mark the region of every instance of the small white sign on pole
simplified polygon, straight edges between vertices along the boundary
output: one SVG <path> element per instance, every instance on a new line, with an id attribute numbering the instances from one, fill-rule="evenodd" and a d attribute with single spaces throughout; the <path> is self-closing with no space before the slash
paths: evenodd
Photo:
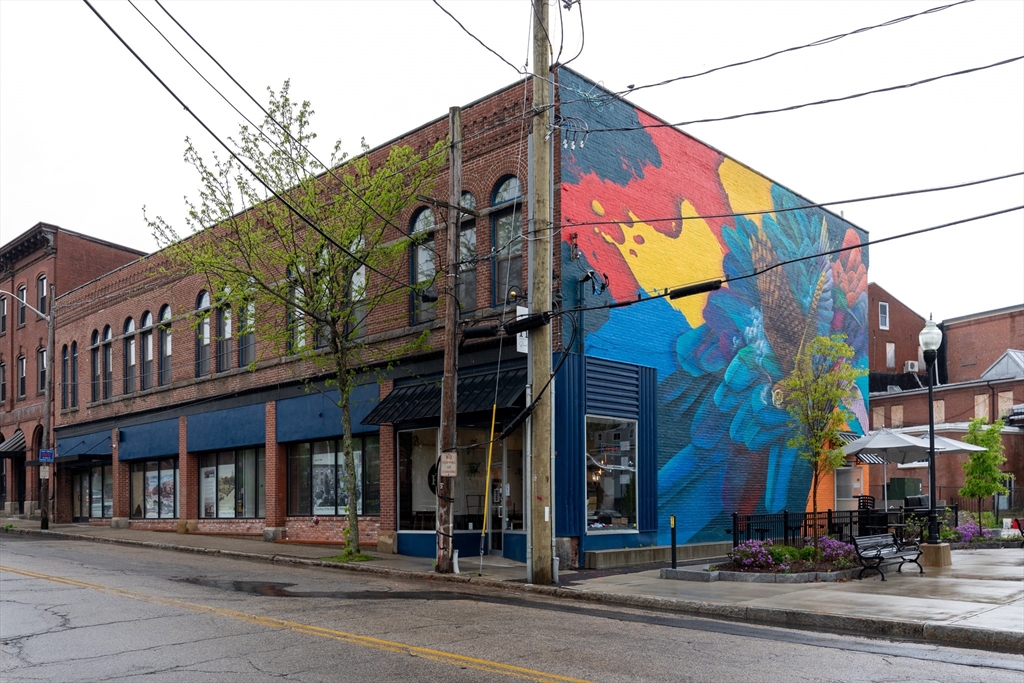
<path id="1" fill-rule="evenodd" d="M 50 465 L 39 465 L 39 475 L 40 479 L 49 479 L 50 473 Z"/>
<path id="2" fill-rule="evenodd" d="M 528 332 L 521 332 L 516 335 L 516 351 L 522 353 L 528 353 L 529 347 Z M 522 306 L 517 306 L 516 310 L 517 314 L 517 320 L 527 317 L 529 313 L 529 308 Z"/>
<path id="3" fill-rule="evenodd" d="M 442 477 L 457 477 L 457 451 L 446 451 L 441 453 L 440 470 L 439 475 Z"/>

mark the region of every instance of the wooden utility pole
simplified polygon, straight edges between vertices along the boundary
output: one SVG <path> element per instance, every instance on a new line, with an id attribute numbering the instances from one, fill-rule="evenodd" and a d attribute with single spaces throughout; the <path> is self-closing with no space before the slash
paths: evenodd
<path id="1" fill-rule="evenodd" d="M 533 196 L 534 210 L 530 235 L 532 278 L 529 293 L 532 314 L 551 311 L 552 227 L 552 137 L 549 89 L 550 63 L 547 2 L 534 2 L 533 45 L 534 74 L 533 79 L 533 175 L 530 190 Z M 529 483 L 531 514 L 531 561 L 528 567 L 528 577 L 534 584 L 551 584 L 553 577 L 553 503 L 551 487 L 552 419 L 551 391 L 546 391 L 539 399 L 531 417 L 530 479 Z M 537 394 L 551 375 L 552 344 L 550 326 L 544 325 L 530 331 L 530 358 L 532 379 Z"/>
<path id="2" fill-rule="evenodd" d="M 459 308 L 457 297 L 459 262 L 459 237 L 462 175 L 461 140 L 461 108 L 451 106 L 449 114 L 451 149 L 449 169 L 449 193 L 447 231 L 446 272 L 444 298 L 445 323 L 444 328 L 444 369 L 442 382 L 441 435 L 441 451 L 442 457 L 438 472 L 437 559 L 436 572 L 441 573 L 453 573 L 453 547 L 452 505 L 454 497 L 455 476 L 445 470 L 458 462 L 456 445 L 458 326 Z M 452 463 L 453 456 L 457 462 Z"/>
<path id="3" fill-rule="evenodd" d="M 43 449 L 51 449 L 51 437 L 52 423 L 54 370 L 55 364 L 53 356 L 54 350 L 55 323 L 54 316 L 55 285 L 50 284 L 48 294 L 47 311 L 42 312 L 47 318 L 46 369 L 44 395 L 45 404 L 44 409 L 43 442 Z M 47 464 L 49 476 L 42 480 L 40 508 L 40 515 L 41 529 L 49 529 L 49 514 L 50 480 L 55 474 L 55 463 Z"/>

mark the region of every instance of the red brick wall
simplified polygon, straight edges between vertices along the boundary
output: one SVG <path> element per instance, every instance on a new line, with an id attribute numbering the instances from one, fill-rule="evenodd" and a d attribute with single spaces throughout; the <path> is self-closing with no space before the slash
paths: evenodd
<path id="1" fill-rule="evenodd" d="M 276 403 L 269 401 L 266 405 L 265 421 L 266 425 L 265 458 L 266 465 L 265 500 L 266 527 L 285 527 L 287 512 L 287 449 L 276 442 Z"/>
<path id="2" fill-rule="evenodd" d="M 948 382 L 952 383 L 980 379 L 981 375 L 1008 349 L 1024 350 L 1024 305 L 1006 311 L 954 319 L 943 323 L 947 352 L 947 362 Z"/>
<path id="3" fill-rule="evenodd" d="M 187 445 L 187 417 L 183 416 L 179 418 L 179 508 L 179 519 L 188 520 L 198 519 L 199 513 L 199 487 L 198 462 L 199 458 L 197 454 L 188 452 Z"/>
<path id="4" fill-rule="evenodd" d="M 918 336 L 926 323 L 925 318 L 910 309 L 884 289 L 875 283 L 868 283 L 868 315 L 870 335 L 869 342 L 869 368 L 871 372 L 888 373 L 903 373 L 905 360 L 919 361 Z M 879 323 L 879 302 L 886 302 L 889 306 L 889 323 L 888 330 L 881 329 Z M 887 368 L 886 343 L 895 343 L 895 368 Z"/>
<path id="5" fill-rule="evenodd" d="M 114 485 L 113 517 L 120 518 L 129 518 L 131 513 L 130 502 L 130 463 L 119 461 L 119 429 L 114 429 L 111 436 L 112 452 L 112 465 Z"/>

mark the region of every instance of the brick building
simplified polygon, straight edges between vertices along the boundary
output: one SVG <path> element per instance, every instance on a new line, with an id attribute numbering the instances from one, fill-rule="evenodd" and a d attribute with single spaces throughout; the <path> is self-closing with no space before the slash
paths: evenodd
<path id="1" fill-rule="evenodd" d="M 905 389 L 919 388 L 924 380 L 924 365 L 923 352 L 919 347 L 918 336 L 927 321 L 875 282 L 868 285 L 870 343 L 869 348 L 869 386 L 872 393 L 886 391 L 890 385 Z"/>
<path id="2" fill-rule="evenodd" d="M 0 248 L 0 457 L 0 509 L 7 514 L 33 514 L 39 507 L 38 469 L 32 463 L 38 450 L 42 447 L 45 410 L 47 321 L 29 306 L 45 313 L 51 313 L 50 288 L 52 284 L 57 296 L 141 256 L 141 252 L 40 222 Z"/>
<path id="3" fill-rule="evenodd" d="M 800 340 L 807 334 L 844 333 L 855 348 L 859 367 L 868 367 L 867 249 L 793 263 L 754 280 L 748 274 L 777 262 L 866 241 L 866 233 L 823 209 L 789 210 L 809 201 L 609 93 L 566 68 L 558 72 L 554 189 L 553 342 L 555 351 L 554 524 L 564 567 L 579 564 L 587 551 L 666 542 L 669 515 L 677 516 L 680 542 L 721 541 L 731 512 L 803 510 L 809 493 L 810 471 L 788 446 L 787 416 L 777 400 L 776 385 L 790 373 Z M 355 473 L 346 473 L 338 456 L 341 431 L 337 397 L 314 365 L 269 347 L 257 328 L 250 339 L 226 322 L 203 277 L 159 277 L 162 252 L 98 278 L 62 296 L 56 349 L 81 348 L 78 376 L 62 375 L 57 396 L 57 521 L 92 520 L 131 527 L 260 534 L 266 538 L 341 540 L 350 504 L 358 506 L 362 539 L 394 537 L 399 553 L 434 554 L 443 305 L 410 295 L 371 313 L 362 332 L 369 344 L 393 345 L 422 336 L 424 345 L 395 364 L 370 369 L 353 390 L 352 424 L 359 454 Z M 471 327 L 513 317 L 506 293 L 528 290 L 530 239 L 528 147 L 530 88 L 519 83 L 463 107 L 462 203 L 475 211 L 461 223 L 461 325 Z M 484 531 L 487 552 L 522 560 L 526 553 L 527 444 L 517 420 L 526 406 L 527 360 L 508 337 L 464 338 L 459 351 L 458 465 L 453 506 L 455 548 L 476 554 Z M 403 241 L 408 233 L 430 234 L 425 244 L 411 244 L 388 276 L 410 284 L 444 268 L 444 214 L 437 203 L 419 202 L 391 219 L 388 236 Z M 449 133 L 447 118 L 428 123 L 367 154 L 374 165 L 395 145 L 408 144 L 422 156 Z M 718 290 L 669 299 L 666 289 L 710 280 L 729 281 Z M 853 408 L 855 432 L 867 425 L 867 379 Z M 487 461 L 491 410 L 496 402 L 498 428 L 509 428 Z M 358 482 L 357 501 L 348 501 L 338 484 L 351 474 Z M 381 275 L 370 272 L 367 287 L 390 286 Z M 435 188 L 448 188 L 448 173 L 438 173 Z"/>
<path id="4" fill-rule="evenodd" d="M 1014 421 L 1007 420 L 1016 407 L 1024 403 L 1024 334 L 1024 306 L 1015 306 L 942 321 L 943 339 L 936 360 L 936 381 L 933 391 L 935 433 L 960 441 L 972 419 L 980 418 L 989 423 L 1002 419 L 1008 423 L 1003 430 L 1004 455 L 1008 459 L 1003 469 L 1019 485 L 1024 479 L 1024 430 Z M 882 375 L 885 382 L 875 383 L 873 374 L 871 401 L 871 429 L 892 428 L 915 434 L 926 434 L 929 421 L 926 376 L 917 376 L 912 383 L 898 377 Z M 936 460 L 936 482 L 941 499 L 953 499 L 964 482 L 963 464 L 969 456 L 939 454 Z M 923 320 L 878 286 L 879 303 L 888 301 L 888 308 L 906 323 L 901 326 L 894 317 L 889 327 L 907 328 L 893 339 L 908 338 L 903 344 L 908 350 L 916 341 L 916 332 L 911 342 L 910 335 L 916 323 L 923 327 Z M 886 468 L 888 478 L 920 479 L 923 493 L 928 493 L 928 467 L 924 464 Z M 882 496 L 883 472 L 882 466 L 870 466 L 870 493 L 878 498 Z M 887 364 L 874 355 L 870 364 L 873 369 Z M 873 353 L 883 347 L 872 344 Z M 918 370 L 924 372 L 923 357 Z"/>

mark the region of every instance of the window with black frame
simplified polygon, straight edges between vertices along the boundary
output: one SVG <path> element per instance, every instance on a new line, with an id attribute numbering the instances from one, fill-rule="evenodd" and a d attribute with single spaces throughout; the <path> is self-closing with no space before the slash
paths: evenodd
<path id="1" fill-rule="evenodd" d="M 217 309 L 217 329 L 218 339 L 217 372 L 224 372 L 231 369 L 232 361 L 233 329 L 232 322 L 232 309 L 227 305 L 223 305 Z"/>
<path id="2" fill-rule="evenodd" d="M 160 321 L 158 342 L 159 350 L 159 359 L 158 382 L 159 386 L 165 386 L 170 384 L 172 380 L 172 315 L 170 306 L 165 305 L 160 309 L 159 321 Z"/>
<path id="3" fill-rule="evenodd" d="M 514 287 L 522 294 L 522 223 L 521 206 L 522 200 L 519 180 L 514 176 L 509 176 L 500 181 L 493 194 L 492 205 L 496 210 L 492 215 L 492 242 L 495 256 L 493 264 L 493 302 L 496 306 L 505 304 L 508 292 Z"/>
<path id="4" fill-rule="evenodd" d="M 136 353 L 135 323 L 133 318 L 130 317 L 125 320 L 124 328 L 123 351 L 124 377 L 124 394 L 134 393 L 136 386 L 136 370 L 137 366 Z"/>
<path id="5" fill-rule="evenodd" d="M 436 317 L 436 290 L 432 284 L 436 273 L 435 252 L 433 244 L 435 223 L 432 211 L 425 206 L 415 213 L 411 223 L 411 233 L 413 237 L 411 272 L 413 284 L 417 286 L 418 291 L 412 293 L 414 323 L 428 322 Z"/>
<path id="6" fill-rule="evenodd" d="M 72 342 L 71 349 L 70 382 L 70 406 L 74 408 L 78 406 L 78 349 L 77 342 Z"/>
<path id="7" fill-rule="evenodd" d="M 459 270 L 457 296 L 461 312 L 465 313 L 475 311 L 477 306 L 476 245 L 476 221 L 474 215 L 467 213 L 462 213 L 459 228 Z M 476 211 L 476 199 L 471 193 L 463 191 L 460 202 L 461 206 L 470 211 Z"/>
<path id="8" fill-rule="evenodd" d="M 164 458 L 166 459 L 130 462 L 130 491 L 131 519 L 141 519 L 177 518 L 180 481 L 178 465 L 178 458 Z"/>
<path id="9" fill-rule="evenodd" d="M 91 337 L 91 346 L 90 350 L 91 362 L 91 401 L 94 402 L 98 401 L 100 397 L 100 389 L 102 374 L 102 369 L 100 363 L 99 331 L 94 330 Z"/>
<path id="10" fill-rule="evenodd" d="M 104 328 L 103 336 L 102 357 L 103 362 L 102 371 L 102 395 L 103 399 L 108 399 L 112 396 L 113 374 L 112 329 L 109 325 Z"/>
<path id="11" fill-rule="evenodd" d="M 210 306 L 211 302 L 209 293 L 204 290 L 197 296 L 196 310 L 197 320 L 196 335 L 196 377 L 203 377 L 210 373 L 211 318 Z"/>
<path id="12" fill-rule="evenodd" d="M 259 447 L 203 454 L 200 459 L 199 484 L 199 518 L 257 518 L 265 516 L 265 448 Z"/>
<path id="13" fill-rule="evenodd" d="M 61 365 L 61 409 L 65 411 L 68 407 L 68 380 L 69 356 L 68 345 L 62 346 Z"/>
<path id="14" fill-rule="evenodd" d="M 141 319 L 141 331 L 140 335 L 142 360 L 140 378 L 140 389 L 145 390 L 153 388 L 154 352 L 152 323 L 153 325 L 153 319 L 150 311 L 145 311 Z"/>
<path id="15" fill-rule="evenodd" d="M 321 516 L 334 516 L 347 515 L 349 510 L 347 483 L 347 474 L 341 438 L 318 441 L 295 443 L 288 446 L 288 514 L 292 516 L 316 515 Z M 353 452 L 357 493 L 356 512 L 360 515 L 380 515 L 380 467 L 379 434 L 361 436 L 353 435 Z"/>
<path id="16" fill-rule="evenodd" d="M 252 302 L 248 302 L 245 306 L 241 307 L 239 323 L 238 327 L 239 331 L 239 340 L 238 344 L 239 352 L 239 367 L 246 367 L 255 361 L 255 335 L 254 331 L 255 311 L 255 306 Z"/>

